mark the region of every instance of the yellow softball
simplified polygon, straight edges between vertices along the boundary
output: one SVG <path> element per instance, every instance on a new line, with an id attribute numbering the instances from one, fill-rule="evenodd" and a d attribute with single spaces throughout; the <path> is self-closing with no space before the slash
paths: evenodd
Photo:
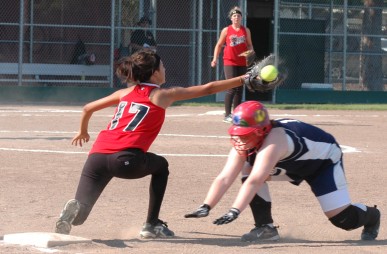
<path id="1" fill-rule="evenodd" d="M 276 79 L 278 75 L 278 71 L 276 67 L 272 65 L 267 65 L 261 69 L 260 75 L 263 81 L 270 82 Z"/>

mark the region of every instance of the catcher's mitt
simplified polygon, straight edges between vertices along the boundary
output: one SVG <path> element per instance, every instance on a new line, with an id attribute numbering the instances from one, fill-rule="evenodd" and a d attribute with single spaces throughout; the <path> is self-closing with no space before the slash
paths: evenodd
<path id="1" fill-rule="evenodd" d="M 286 78 L 286 73 L 281 73 L 280 71 L 277 77 L 277 78 L 270 82 L 263 81 L 261 77 L 260 76 L 261 69 L 267 65 L 272 65 L 274 64 L 275 56 L 272 54 L 270 55 L 259 62 L 255 63 L 249 70 L 246 74 L 244 81 L 244 83 L 247 88 L 250 92 L 258 91 L 259 92 L 264 92 L 275 89 L 277 86 L 281 85 Z"/>
<path id="2" fill-rule="evenodd" d="M 243 57 L 247 58 L 246 59 L 246 65 L 247 67 L 251 66 L 254 62 L 255 64 L 256 59 L 256 55 L 254 50 L 248 50 L 244 52 L 238 55 L 238 56 Z"/>

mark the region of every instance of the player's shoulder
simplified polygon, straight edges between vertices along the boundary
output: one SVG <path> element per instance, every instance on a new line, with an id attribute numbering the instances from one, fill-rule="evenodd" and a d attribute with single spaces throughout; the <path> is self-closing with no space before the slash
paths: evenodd
<path id="1" fill-rule="evenodd" d="M 277 157 L 278 155 L 278 161 L 280 157 L 282 159 L 287 152 L 288 147 L 287 142 L 286 132 L 285 132 L 284 128 L 280 127 L 278 128 L 273 128 L 268 134 L 263 142 L 263 143 L 259 151 L 260 152 L 265 151 L 265 154 L 268 155 L 267 153 L 273 154 L 272 153 L 276 154 Z M 271 148 L 269 149 L 265 149 L 269 147 Z"/>
<path id="2" fill-rule="evenodd" d="M 135 85 L 129 85 L 129 87 L 123 88 L 116 91 L 115 93 L 121 98 L 127 95 L 128 94 L 133 91 L 133 89 L 137 86 Z"/>
<path id="3" fill-rule="evenodd" d="M 221 34 L 227 34 L 228 31 L 230 26 L 226 26 L 228 27 L 224 27 L 221 32 Z"/>
<path id="4" fill-rule="evenodd" d="M 276 139 L 278 139 L 278 137 L 281 137 L 286 135 L 285 128 L 282 126 L 276 126 L 276 127 L 271 129 L 267 136 L 267 138 Z"/>

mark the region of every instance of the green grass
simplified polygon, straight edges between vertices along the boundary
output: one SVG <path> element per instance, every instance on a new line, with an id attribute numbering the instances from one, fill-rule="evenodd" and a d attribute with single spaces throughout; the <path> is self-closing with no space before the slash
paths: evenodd
<path id="1" fill-rule="evenodd" d="M 276 104 L 264 103 L 268 109 L 274 109 L 293 110 L 297 109 L 314 110 L 369 110 L 382 111 L 387 110 L 387 104 Z M 201 103 L 191 102 L 183 103 L 185 102 L 174 103 L 174 106 L 202 106 L 219 107 L 223 107 L 225 103 Z"/>
<path id="2" fill-rule="evenodd" d="M 373 110 L 382 111 L 387 110 L 387 104 L 293 104 L 272 104 L 274 105 L 268 104 L 264 104 L 268 107 L 266 108 L 279 109 L 285 109 L 289 110 L 296 109 L 317 110 Z"/>

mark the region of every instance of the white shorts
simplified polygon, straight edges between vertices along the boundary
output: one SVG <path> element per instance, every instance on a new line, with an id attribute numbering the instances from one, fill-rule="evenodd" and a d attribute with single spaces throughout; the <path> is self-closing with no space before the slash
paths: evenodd
<path id="1" fill-rule="evenodd" d="M 342 166 L 342 161 L 340 160 L 339 162 L 317 173 L 316 177 L 314 177 L 312 181 L 307 181 L 311 188 L 313 193 L 317 198 L 323 211 L 326 212 L 342 207 L 351 203 L 346 181 L 345 175 Z M 272 175 L 271 178 L 272 181 L 291 181 L 293 180 L 284 174 L 281 175 Z"/>

